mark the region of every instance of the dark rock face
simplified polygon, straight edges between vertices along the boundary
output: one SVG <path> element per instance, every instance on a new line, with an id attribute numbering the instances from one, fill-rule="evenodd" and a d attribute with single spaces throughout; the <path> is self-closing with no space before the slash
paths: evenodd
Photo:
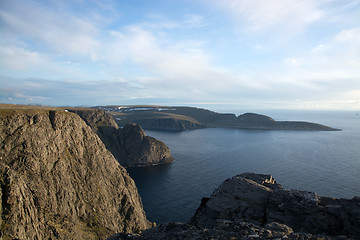
<path id="1" fill-rule="evenodd" d="M 146 218 L 136 186 L 124 168 L 118 163 L 99 138 L 81 118 L 75 114 L 61 110 L 0 110 L 0 216 L 0 227 L 2 239 L 103 239 L 117 232 L 125 232 L 130 233 L 142 231 L 151 225 Z"/>
<path id="2" fill-rule="evenodd" d="M 152 137 L 146 136 L 144 132 L 140 126 L 136 124 L 128 123 L 117 136 L 117 137 L 122 148 L 126 154 L 126 159 L 124 165 L 130 167 L 145 166 L 161 164 L 172 162 L 174 160 L 170 153 L 169 148 L 162 142 Z"/>
<path id="3" fill-rule="evenodd" d="M 168 147 L 163 142 L 149 136 L 146 136 L 144 131 L 139 125 L 131 123 L 124 126 L 124 128 L 119 128 L 114 119 L 102 110 L 86 109 L 71 109 L 71 111 L 79 115 L 92 129 L 96 133 L 97 133 L 109 151 L 112 153 L 122 166 L 127 167 L 132 167 L 147 166 L 168 163 L 174 160 Z"/>
<path id="4" fill-rule="evenodd" d="M 350 200 L 344 199 L 335 199 L 326 197 L 322 197 L 312 192 L 283 189 L 281 185 L 277 184 L 270 175 L 264 175 L 245 173 L 228 179 L 216 189 L 210 198 L 200 206 L 192 220 L 193 224 L 201 227 L 214 228 L 218 220 L 238 221 L 243 220 L 263 227 L 267 224 L 274 222 L 285 224 L 290 227 L 296 232 L 307 232 L 313 234 L 320 234 L 324 233 L 331 236 L 343 235 L 348 236 L 360 236 L 360 204 L 360 200 L 357 196 Z"/>
<path id="5" fill-rule="evenodd" d="M 145 231 L 140 234 L 128 234 L 118 233 L 107 239 L 108 240 L 169 240 L 176 239 L 191 240 L 195 239 L 216 240 L 229 240 L 233 239 L 250 240 L 262 239 L 273 240 L 278 239 L 305 240 L 330 240 L 356 239 L 354 238 L 347 238 L 346 236 L 330 237 L 323 234 L 318 234 L 314 235 L 309 233 L 295 233 L 291 228 L 286 225 L 277 223 L 272 223 L 268 224 L 263 227 L 242 221 L 236 221 L 218 220 L 215 227 L 210 229 L 197 226 L 191 224 L 179 223 L 165 223 Z"/>

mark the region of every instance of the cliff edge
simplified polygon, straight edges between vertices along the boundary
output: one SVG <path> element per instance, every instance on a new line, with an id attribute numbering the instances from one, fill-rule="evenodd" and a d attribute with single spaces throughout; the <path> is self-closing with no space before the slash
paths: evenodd
<path id="1" fill-rule="evenodd" d="M 146 219 L 141 200 L 134 182 L 123 167 L 118 163 L 99 138 L 81 118 L 75 114 L 59 109 L 46 110 L 42 108 L 28 109 L 24 108 L 15 110 L 7 109 L 0 109 L 0 228 L 2 239 L 103 239 L 117 232 L 135 233 L 150 227 L 150 222 Z"/>

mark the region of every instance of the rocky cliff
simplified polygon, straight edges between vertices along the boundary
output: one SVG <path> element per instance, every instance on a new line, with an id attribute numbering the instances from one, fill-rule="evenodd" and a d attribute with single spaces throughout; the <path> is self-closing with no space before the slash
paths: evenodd
<path id="1" fill-rule="evenodd" d="M 263 227 L 269 224 L 275 223 L 289 226 L 294 232 L 304 232 L 314 234 L 325 234 L 331 236 L 336 236 L 341 235 L 357 238 L 360 234 L 360 197 L 355 197 L 352 199 L 337 199 L 319 196 L 315 193 L 311 192 L 285 189 L 279 184 L 269 175 L 265 175 L 249 173 L 244 173 L 228 179 L 217 188 L 213 193 L 210 198 L 205 198 L 192 219 L 192 223 L 197 226 L 209 228 L 215 228 L 219 221 L 225 221 L 232 223 L 244 221 Z"/>
<path id="2" fill-rule="evenodd" d="M 319 196 L 312 192 L 285 189 L 269 175 L 249 173 L 244 173 L 228 179 L 217 188 L 209 198 L 204 198 L 200 206 L 189 224 L 181 223 L 170 223 L 162 224 L 136 235 L 130 235 L 118 234 L 111 237 L 112 240 L 127 239 L 295 239 L 312 239 L 316 240 L 335 239 L 360 239 L 360 197 L 355 197 L 351 199 L 337 199 Z"/>
<path id="3" fill-rule="evenodd" d="M 119 128 L 114 119 L 102 110 L 73 108 L 68 110 L 75 113 L 76 113 L 88 124 L 95 133 L 97 133 L 109 151 L 112 153 L 122 166 L 127 167 L 132 167 L 147 166 L 168 163 L 174 160 L 167 145 L 161 141 L 149 136 L 146 136 L 144 131 L 139 125 L 131 123 L 126 124 L 123 128 Z"/>
<path id="4" fill-rule="evenodd" d="M 73 113 L 67 112 L 62 109 L 48 110 L 41 108 L 31 110 L 27 109 L 12 110 L 8 109 L 0 110 L 0 234 L 2 239 L 102 239 L 117 232 L 135 233 L 148 228 L 150 224 L 146 218 L 136 186 L 124 168 L 118 163 L 99 138 L 81 118 Z"/>

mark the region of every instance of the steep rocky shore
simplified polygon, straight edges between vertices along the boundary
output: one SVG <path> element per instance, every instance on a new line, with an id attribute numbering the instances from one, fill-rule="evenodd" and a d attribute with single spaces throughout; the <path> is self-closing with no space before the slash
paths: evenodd
<path id="1" fill-rule="evenodd" d="M 165 223 L 135 235 L 119 234 L 112 236 L 111 240 L 120 239 L 317 239 L 360 239 L 360 197 L 355 197 L 351 199 L 337 199 L 319 196 L 315 193 L 303 191 L 285 189 L 269 175 L 249 173 L 244 173 L 225 180 L 213 193 L 209 198 L 203 198 L 202 202 L 192 219 L 190 223 Z"/>
<path id="2" fill-rule="evenodd" d="M 42 108 L 30 109 L 0 109 L 0 234 L 2 239 L 103 239 L 117 232 L 133 233 L 141 231 L 151 226 L 144 213 L 141 200 L 134 182 L 125 170 L 105 147 L 102 141 L 78 115 L 59 109 L 47 110 Z"/>
<path id="3" fill-rule="evenodd" d="M 190 223 L 167 223 L 151 228 L 152 224 L 146 219 L 141 200 L 134 182 L 119 162 L 123 160 L 126 166 L 156 164 L 168 161 L 170 154 L 168 148 L 145 134 L 139 125 L 129 123 L 123 128 L 119 128 L 112 118 L 100 110 L 27 107 L 14 109 L 0 105 L 0 239 L 106 239 L 189 239 L 360 239 L 360 198 L 346 199 L 337 199 L 320 196 L 312 192 L 285 189 L 269 175 L 245 173 L 229 178 L 218 187 L 209 198 L 203 198 L 201 203 Z M 118 153 L 118 159 L 113 158 Z"/>
<path id="4" fill-rule="evenodd" d="M 161 141 L 149 136 L 146 136 L 144 131 L 139 125 L 131 123 L 126 124 L 123 128 L 119 128 L 117 124 L 112 117 L 105 113 L 105 111 L 85 108 L 70 108 L 69 111 L 76 113 L 82 118 L 101 139 L 107 148 L 114 156 L 123 167 L 135 167 L 155 165 L 172 162 L 174 160 L 167 145 Z"/>

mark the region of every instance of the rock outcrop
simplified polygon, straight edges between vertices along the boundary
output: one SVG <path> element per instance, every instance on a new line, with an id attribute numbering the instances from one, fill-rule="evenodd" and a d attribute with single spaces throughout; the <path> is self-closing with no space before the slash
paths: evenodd
<path id="1" fill-rule="evenodd" d="M 103 239 L 117 232 L 135 233 L 150 227 L 150 222 L 146 219 L 141 200 L 134 182 L 123 167 L 118 163 L 99 138 L 79 116 L 61 109 L 52 110 L 38 109 L 0 110 L 0 234 L 2 239 Z"/>
<path id="2" fill-rule="evenodd" d="M 192 224 L 202 227 L 210 228 L 214 228 L 219 221 L 245 221 L 263 227 L 274 222 L 287 225 L 296 232 L 304 232 L 314 234 L 325 234 L 331 236 L 343 235 L 355 237 L 360 235 L 360 200 L 359 196 L 352 199 L 337 199 L 319 196 L 316 193 L 303 191 L 283 189 L 270 175 L 264 175 L 249 173 L 244 173 L 228 179 L 217 188 L 213 193 L 210 198 L 205 198 L 192 219 Z"/>
<path id="3" fill-rule="evenodd" d="M 108 240 L 133 239 L 222 239 L 304 239 L 322 240 L 339 239 L 360 239 L 360 198 L 355 196 L 352 200 L 342 199 L 335 199 L 327 197 L 322 197 L 310 192 L 285 189 L 269 175 L 249 173 L 244 173 L 226 180 L 214 191 L 210 198 L 203 198 L 202 202 L 192 219 L 190 223 L 171 223 L 161 224 L 153 228 L 146 230 L 140 234 L 116 234 Z"/>
<path id="4" fill-rule="evenodd" d="M 349 238 L 346 236 L 331 237 L 324 234 L 313 234 L 302 232 L 294 232 L 291 228 L 284 224 L 274 223 L 268 224 L 263 227 L 243 221 L 239 221 L 235 222 L 223 220 L 219 220 L 214 228 L 209 229 L 189 224 L 176 222 L 161 224 L 153 228 L 146 230 L 140 234 L 129 234 L 119 233 L 114 235 L 106 240 L 172 240 L 174 239 L 189 240 L 197 239 L 202 240 L 255 240 L 260 239 L 273 240 L 287 239 L 296 240 L 354 240 L 357 238 Z"/>
<path id="5" fill-rule="evenodd" d="M 122 166 L 127 167 L 134 167 L 156 165 L 172 162 L 174 160 L 167 145 L 161 141 L 149 136 L 146 136 L 144 131 L 139 125 L 131 123 L 126 124 L 123 128 L 119 128 L 115 121 L 103 110 L 87 109 L 82 108 L 82 109 L 73 108 L 68 110 L 79 115 L 101 139 L 107 148 L 115 157 Z"/>

